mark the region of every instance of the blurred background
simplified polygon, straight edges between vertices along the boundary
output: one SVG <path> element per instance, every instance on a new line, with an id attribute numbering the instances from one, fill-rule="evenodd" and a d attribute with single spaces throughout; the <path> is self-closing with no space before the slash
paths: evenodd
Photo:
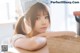
<path id="1" fill-rule="evenodd" d="M 73 14 L 74 11 L 80 11 L 80 3 L 74 3 L 75 4 L 71 3 L 73 4 L 66 3 L 62 3 L 60 4 L 56 3 L 56 4 L 50 2 L 53 1 L 63 1 L 61 0 L 0 0 L 0 44 L 1 42 L 1 41 L 10 37 L 13 35 L 14 28 L 14 24 L 15 24 L 17 19 L 18 19 L 19 16 L 24 15 L 22 14 L 26 11 L 25 10 L 29 9 L 31 5 L 38 1 L 41 2 L 45 3 L 49 8 L 50 9 L 51 23 L 50 31 L 54 31 L 52 32 L 57 31 L 72 31 L 77 33 L 77 23 Z M 76 1 L 76 0 L 62 0 L 65 1 Z M 79 0 L 77 0 L 79 2 L 80 2 Z"/>

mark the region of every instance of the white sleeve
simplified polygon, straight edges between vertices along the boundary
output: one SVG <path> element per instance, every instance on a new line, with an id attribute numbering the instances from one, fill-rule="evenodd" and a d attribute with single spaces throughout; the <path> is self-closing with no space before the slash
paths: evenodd
<path id="1" fill-rule="evenodd" d="M 23 35 L 21 34 L 17 34 L 11 37 L 11 44 L 14 45 L 15 41 L 20 38 L 27 38 Z"/>

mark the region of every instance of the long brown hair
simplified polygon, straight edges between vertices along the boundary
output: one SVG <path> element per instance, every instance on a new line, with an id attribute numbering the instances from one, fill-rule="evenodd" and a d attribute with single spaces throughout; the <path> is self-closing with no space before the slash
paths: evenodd
<path id="1" fill-rule="evenodd" d="M 21 34 L 26 35 L 24 22 L 24 18 L 26 20 L 30 19 L 31 23 L 31 28 L 33 29 L 35 27 L 35 23 L 37 14 L 41 11 L 42 11 L 44 15 L 45 11 L 48 15 L 49 23 L 50 21 L 50 17 L 47 7 L 43 4 L 38 2 L 32 6 L 28 11 L 28 12 L 25 13 L 24 16 L 21 17 L 15 27 L 15 34 Z"/>

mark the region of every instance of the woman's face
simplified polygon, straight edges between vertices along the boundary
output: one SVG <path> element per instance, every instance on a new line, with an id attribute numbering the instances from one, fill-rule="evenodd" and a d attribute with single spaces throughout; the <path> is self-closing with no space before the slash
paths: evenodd
<path id="1" fill-rule="evenodd" d="M 46 32 L 46 31 L 50 24 L 48 17 L 48 15 L 45 11 L 44 14 L 41 10 L 37 15 L 35 25 L 33 30 L 38 33 L 41 33 Z"/>

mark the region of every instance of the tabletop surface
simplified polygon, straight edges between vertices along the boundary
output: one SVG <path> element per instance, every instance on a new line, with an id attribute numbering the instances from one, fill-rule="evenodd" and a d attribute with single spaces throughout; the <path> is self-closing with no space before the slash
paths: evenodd
<path id="1" fill-rule="evenodd" d="M 80 37 L 78 36 L 79 37 L 67 36 L 63 35 L 65 36 L 57 36 L 53 38 L 49 38 L 48 41 L 48 45 L 50 53 L 80 53 Z"/>

